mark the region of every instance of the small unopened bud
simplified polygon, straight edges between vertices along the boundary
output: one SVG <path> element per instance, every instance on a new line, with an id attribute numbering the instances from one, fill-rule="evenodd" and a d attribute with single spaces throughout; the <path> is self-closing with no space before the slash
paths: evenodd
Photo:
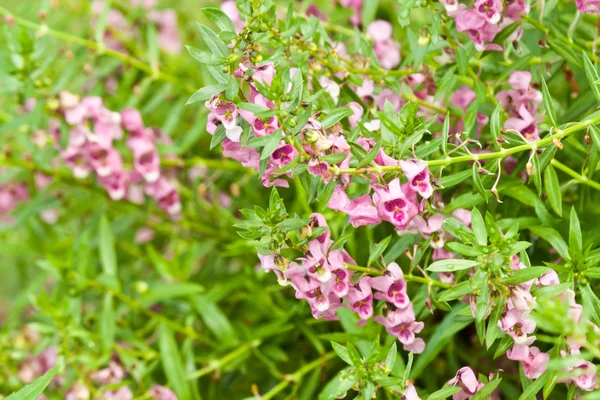
<path id="1" fill-rule="evenodd" d="M 585 141 L 587 146 L 591 146 L 591 139 L 589 135 L 590 134 L 586 134 L 584 138 Z"/>
<path id="2" fill-rule="evenodd" d="M 39 20 L 41 21 L 45 21 L 45 20 L 47 16 L 47 14 L 45 10 L 40 10 L 38 16 Z"/>
<path id="3" fill-rule="evenodd" d="M 63 110 L 67 110 L 75 108 L 78 104 L 79 104 L 80 100 L 79 96 L 78 96 L 66 91 L 63 91 L 59 93 L 59 98 L 60 106 Z"/>
<path id="4" fill-rule="evenodd" d="M 428 46 L 431 40 L 431 35 L 427 27 L 424 27 L 420 32 L 418 40 L 418 45 L 422 47 L 424 47 Z"/>
<path id="5" fill-rule="evenodd" d="M 307 142 L 312 144 L 317 142 L 319 140 L 321 136 L 319 132 L 315 130 L 308 130 L 304 132 L 304 136 Z"/>
<path id="6" fill-rule="evenodd" d="M 556 147 L 561 150 L 563 149 L 563 144 L 557 138 L 553 138 L 552 141 L 552 142 L 554 145 Z"/>
<path id="7" fill-rule="evenodd" d="M 235 197 L 239 197 L 240 195 L 241 194 L 239 185 L 236 183 L 234 183 L 230 185 L 230 190 L 231 194 Z"/>
<path id="8" fill-rule="evenodd" d="M 67 60 L 72 60 L 74 56 L 73 52 L 71 50 L 67 50 L 65 53 L 65 58 L 66 56 Z"/>
<path id="9" fill-rule="evenodd" d="M 207 193 L 208 190 L 206 185 L 202 183 L 203 184 L 198 185 L 197 192 L 199 196 L 200 197 L 204 197 Z"/>
<path id="10" fill-rule="evenodd" d="M 308 238 L 312 236 L 312 227 L 309 225 L 308 225 L 301 228 L 300 233 L 301 238 L 304 239 Z"/>
<path id="11" fill-rule="evenodd" d="M 60 107 L 60 103 L 58 99 L 52 98 L 53 99 L 49 99 L 46 104 L 49 110 L 54 111 L 55 111 Z"/>
<path id="12" fill-rule="evenodd" d="M 5 20 L 5 22 L 11 25 L 14 24 L 14 17 L 12 15 L 8 15 L 4 18 Z"/>
<path id="13" fill-rule="evenodd" d="M 533 175 L 533 165 L 531 161 L 528 161 L 526 165 L 526 169 L 527 173 L 529 176 Z"/>
<path id="14" fill-rule="evenodd" d="M 497 201 L 501 203 L 503 202 L 499 199 L 499 194 L 497 189 L 498 188 L 494 187 L 490 190 L 491 192 L 494 196 L 495 196 Z"/>
<path id="15" fill-rule="evenodd" d="M 86 63 L 83 68 L 83 73 L 87 75 L 91 74 L 92 70 L 92 66 L 91 65 Z"/>
<path id="16" fill-rule="evenodd" d="M 134 287 L 135 289 L 138 293 L 143 294 L 147 292 L 149 288 L 148 284 L 144 281 L 136 281 Z"/>

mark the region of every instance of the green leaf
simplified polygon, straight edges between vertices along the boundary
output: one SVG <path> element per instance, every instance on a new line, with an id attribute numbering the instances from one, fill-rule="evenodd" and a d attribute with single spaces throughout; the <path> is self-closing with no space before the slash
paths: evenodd
<path id="1" fill-rule="evenodd" d="M 486 276 L 481 286 L 477 297 L 476 312 L 476 321 L 479 322 L 483 320 L 487 311 L 489 300 L 489 284 Z"/>
<path id="2" fill-rule="evenodd" d="M 455 285 L 441 293 L 440 297 L 439 297 L 438 301 L 448 301 L 457 299 L 469 294 L 473 291 L 469 281 L 465 281 Z"/>
<path id="3" fill-rule="evenodd" d="M 8 396 L 3 400 L 34 400 L 41 396 L 46 388 L 58 373 L 59 367 L 58 365 L 50 369 L 45 374 L 41 376 L 31 383 L 25 386 L 18 391 Z"/>
<path id="4" fill-rule="evenodd" d="M 600 79 L 600 77 L 596 68 L 590 59 L 585 51 L 582 52 L 584 63 L 584 67 L 587 80 L 590 87 L 598 103 L 600 103 L 600 88 L 597 83 Z"/>
<path id="5" fill-rule="evenodd" d="M 337 164 L 345 160 L 348 156 L 348 154 L 344 153 L 332 153 L 334 154 L 330 154 L 323 156 L 322 155 L 319 159 L 330 164 Z"/>
<path id="6" fill-rule="evenodd" d="M 200 294 L 190 298 L 192 304 L 202 319 L 209 330 L 224 344 L 228 346 L 237 344 L 239 341 L 236 332 L 230 323 L 226 316 L 218 306 L 206 296 Z"/>
<path id="7" fill-rule="evenodd" d="M 479 261 L 460 259 L 445 259 L 431 263 L 426 269 L 433 272 L 452 272 L 472 268 L 479 265 L 480 263 Z"/>
<path id="8" fill-rule="evenodd" d="M 206 7 L 202 9 L 203 13 L 207 16 L 207 18 L 217 25 L 222 31 L 233 32 L 235 33 L 235 27 L 233 23 L 227 15 L 221 10 L 217 8 L 210 7 Z"/>
<path id="9" fill-rule="evenodd" d="M 362 8 L 361 17 L 361 21 L 364 26 L 368 26 L 375 18 L 379 4 L 379 0 L 370 0 L 367 2 L 363 3 Z"/>
<path id="10" fill-rule="evenodd" d="M 104 296 L 101 315 L 100 316 L 100 334 L 105 352 L 111 353 L 113 349 L 116 326 L 116 316 L 113 307 L 113 294 L 110 292 L 106 292 Z"/>
<path id="11" fill-rule="evenodd" d="M 142 304 L 149 306 L 163 301 L 181 297 L 185 297 L 201 293 L 205 291 L 204 287 L 198 284 L 189 282 L 183 282 L 163 283 L 161 282 L 151 286 L 147 292 L 143 295 L 141 300 Z"/>
<path id="12" fill-rule="evenodd" d="M 206 45 L 209 49 L 212 54 L 225 58 L 229 57 L 229 50 L 225 43 L 220 39 L 216 33 L 215 33 L 209 28 L 197 22 L 198 29 Z"/>
<path id="13" fill-rule="evenodd" d="M 595 146 L 596 147 L 596 151 L 600 151 L 600 131 L 596 125 L 590 125 L 590 129 L 589 131 L 591 136 L 592 142 Z"/>
<path id="14" fill-rule="evenodd" d="M 445 400 L 450 398 L 455 394 L 462 390 L 463 389 L 459 386 L 454 386 L 447 384 L 445 384 L 443 388 L 431 394 L 427 399 L 428 400 Z"/>
<path id="15" fill-rule="evenodd" d="M 112 0 L 108 0 L 104 2 L 102 10 L 96 22 L 95 33 L 95 39 L 98 44 L 104 44 L 104 35 L 105 35 L 108 18 L 108 15 L 111 9 L 111 4 Z"/>
<path id="16" fill-rule="evenodd" d="M 289 94 L 291 98 L 287 111 L 290 112 L 296 110 L 302 101 L 303 91 L 303 84 L 304 86 L 302 72 L 298 69 L 292 78 L 291 82 L 292 86 Z"/>
<path id="17" fill-rule="evenodd" d="M 540 391 L 550 376 L 551 371 L 546 371 L 537 379 L 526 388 L 518 399 L 519 400 L 524 400 L 535 399 L 535 395 Z"/>
<path id="18" fill-rule="evenodd" d="M 295 217 L 297 218 L 291 218 L 283 221 L 278 224 L 277 223 L 277 228 L 281 229 L 285 231 L 292 231 L 308 225 L 312 220 L 311 218 L 304 218 L 304 219 Z"/>
<path id="19" fill-rule="evenodd" d="M 229 83 L 227 84 L 226 93 L 226 98 L 231 101 L 235 99 L 239 92 L 239 83 L 237 79 L 233 78 L 231 78 L 230 80 L 229 78 Z"/>
<path id="20" fill-rule="evenodd" d="M 543 77 L 541 77 L 542 85 L 543 103 L 550 122 L 554 127 L 558 127 L 557 120 L 552 99 L 545 80 Z"/>
<path id="21" fill-rule="evenodd" d="M 345 362 L 350 365 L 353 365 L 353 362 L 349 355 L 348 350 L 343 346 L 333 341 L 331 342 L 333 349 L 340 358 L 341 359 Z"/>
<path id="22" fill-rule="evenodd" d="M 493 309 L 491 313 L 489 318 L 486 332 L 485 341 L 487 349 L 491 347 L 495 341 L 499 332 L 498 322 L 502 316 L 504 309 L 504 299 L 498 299 L 493 306 Z"/>
<path id="23" fill-rule="evenodd" d="M 226 64 L 227 60 L 226 58 L 191 47 L 186 45 L 186 48 L 191 56 L 198 61 L 203 64 L 211 66 Z"/>
<path id="24" fill-rule="evenodd" d="M 325 118 L 321 122 L 322 127 L 326 130 L 344 118 L 349 116 L 353 114 L 352 108 L 344 107 L 340 107 L 342 108 L 337 108 L 327 112 Z"/>
<path id="25" fill-rule="evenodd" d="M 467 55 L 464 49 L 464 48 L 460 47 L 460 46 L 455 49 L 456 58 L 459 74 L 463 76 L 466 76 L 468 72 L 468 62 Z"/>
<path id="26" fill-rule="evenodd" d="M 173 333 L 166 325 L 160 325 L 158 341 L 163 370 L 170 385 L 180 399 L 191 399 L 191 393 L 186 376 L 186 372 L 178 346 Z"/>
<path id="27" fill-rule="evenodd" d="M 378 154 L 382 144 L 383 140 L 378 140 L 375 145 L 369 151 L 366 155 L 359 163 L 356 167 L 360 168 L 364 167 L 370 164 Z"/>
<path id="28" fill-rule="evenodd" d="M 544 172 L 544 185 L 546 189 L 547 196 L 551 207 L 555 211 L 558 216 L 562 217 L 562 194 L 559 181 L 556 172 L 552 166 L 553 165 L 549 165 Z"/>
<path id="29" fill-rule="evenodd" d="M 560 256 L 570 261 L 570 258 L 567 244 L 558 232 L 552 228 L 538 226 L 535 227 L 531 227 L 530 230 L 537 235 L 541 237 L 550 243 L 554 249 L 558 252 Z"/>
<path id="30" fill-rule="evenodd" d="M 387 354 L 385 361 L 386 366 L 391 370 L 393 369 L 396 362 L 398 350 L 397 352 L 397 345 L 395 340 L 390 347 L 390 348 Z"/>
<path id="31" fill-rule="evenodd" d="M 477 243 L 481 246 L 487 246 L 488 242 L 486 227 L 484 220 L 481 214 L 478 209 L 474 207 L 471 213 L 471 224 L 473 232 L 477 240 Z"/>
<path id="32" fill-rule="evenodd" d="M 99 236 L 100 258 L 104 274 L 111 277 L 115 277 L 117 273 L 117 259 L 115 249 L 114 238 L 108 221 L 106 216 L 102 216 L 100 222 Z"/>
<path id="33" fill-rule="evenodd" d="M 533 164 L 532 174 L 529 178 L 529 182 L 533 181 L 539 195 L 541 196 L 542 190 L 542 176 L 541 172 L 542 170 L 540 164 L 540 160 L 536 153 L 534 154 L 532 158 L 532 166 Z"/>
<path id="34" fill-rule="evenodd" d="M 476 393 L 475 394 L 472 398 L 472 400 L 483 400 L 489 397 L 492 393 L 498 386 L 502 380 L 502 378 L 498 378 L 493 380 L 488 383 Z"/>
<path id="35" fill-rule="evenodd" d="M 383 253 L 388 246 L 391 241 L 392 237 L 392 235 L 390 235 L 384 239 L 375 246 L 372 250 L 369 256 L 368 262 L 368 266 L 371 266 Z"/>
<path id="36" fill-rule="evenodd" d="M 570 216 L 569 239 L 569 252 L 571 259 L 577 261 L 581 258 L 583 246 L 581 229 L 579 219 L 576 212 L 575 207 L 572 206 Z"/>
<path id="37" fill-rule="evenodd" d="M 360 354 L 356 348 L 355 346 L 350 343 L 347 343 L 346 348 L 348 352 L 348 356 L 352 363 L 351 365 L 352 365 L 358 368 L 364 368 Z"/>
<path id="38" fill-rule="evenodd" d="M 281 129 L 279 129 L 272 134 L 268 136 L 268 140 L 264 146 L 260 156 L 260 161 L 270 157 L 280 144 L 281 140 Z"/>
<path id="39" fill-rule="evenodd" d="M 449 136 L 450 122 L 450 116 L 449 111 L 446 115 L 443 125 L 442 130 L 442 152 L 445 156 L 447 153 L 447 144 Z"/>
<path id="40" fill-rule="evenodd" d="M 189 99 L 186 104 L 187 105 L 203 101 L 210 99 L 214 95 L 218 93 L 222 92 L 227 88 L 227 84 L 212 84 L 214 85 L 209 85 L 202 88 L 195 92 Z"/>
<path id="41" fill-rule="evenodd" d="M 504 279 L 503 278 L 501 282 L 508 285 L 514 285 L 534 279 L 552 270 L 547 267 L 539 267 L 530 267 L 521 269 L 514 271 L 512 276 Z"/>
<path id="42" fill-rule="evenodd" d="M 215 131 L 211 139 L 210 148 L 211 150 L 215 147 L 219 145 L 226 137 L 226 130 L 224 126 L 223 125 L 219 125 Z"/>

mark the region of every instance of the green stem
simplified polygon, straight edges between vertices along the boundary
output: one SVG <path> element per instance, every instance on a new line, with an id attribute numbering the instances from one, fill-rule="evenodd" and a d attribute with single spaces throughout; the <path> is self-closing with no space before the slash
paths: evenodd
<path id="1" fill-rule="evenodd" d="M 207 366 L 196 371 L 191 374 L 186 378 L 189 380 L 193 380 L 209 374 L 214 371 L 220 368 L 229 362 L 234 360 L 252 349 L 257 347 L 262 344 L 262 340 L 258 339 L 255 339 L 244 344 L 221 358 L 216 360 L 212 360 Z"/>
<path id="2" fill-rule="evenodd" d="M 554 135 L 549 135 L 541 140 L 494 152 L 475 154 L 471 154 L 434 160 L 422 160 L 428 167 L 437 166 L 446 166 L 457 163 L 477 161 L 491 159 L 503 159 L 510 155 L 526 151 L 530 151 L 538 149 L 550 144 L 555 140 L 560 140 L 568 136 L 573 133 L 588 127 L 590 125 L 600 122 L 600 115 L 588 120 L 576 123 L 562 130 L 557 130 Z M 363 168 L 340 168 L 336 166 L 330 166 L 330 170 L 336 175 L 345 174 L 355 174 L 378 173 L 401 171 L 400 165 L 392 165 L 390 166 L 382 166 Z"/>
<path id="3" fill-rule="evenodd" d="M 41 35 L 49 35 L 65 42 L 85 47 L 95 52 L 100 55 L 107 55 L 120 61 L 124 64 L 135 68 L 146 73 L 155 79 L 164 81 L 180 87 L 191 94 L 195 92 L 195 89 L 189 85 L 183 84 L 174 76 L 161 71 L 125 53 L 113 50 L 101 44 L 60 31 L 50 28 L 46 25 L 33 22 L 18 16 L 13 15 L 8 9 L 0 6 L 0 16 L 11 17 L 17 25 L 36 31 Z"/>
<path id="4" fill-rule="evenodd" d="M 302 377 L 316 368 L 323 365 L 326 361 L 330 360 L 336 356 L 335 352 L 331 352 L 325 354 L 317 359 L 305 365 L 299 369 L 294 373 L 290 375 L 287 375 L 287 379 L 282 381 L 271 389 L 265 394 L 259 397 L 262 400 L 268 400 L 273 398 L 282 391 L 286 388 L 293 382 L 298 382 Z"/>
<path id="5" fill-rule="evenodd" d="M 452 287 L 452 285 L 432 279 L 428 277 L 423 277 L 415 276 L 411 274 L 406 274 L 408 275 L 404 275 L 404 279 L 409 282 L 417 282 L 429 285 L 430 286 L 437 286 L 443 288 L 448 288 Z M 363 272 L 367 274 L 372 275 L 380 276 L 384 275 L 384 271 L 372 268 L 357 266 L 349 264 L 345 264 L 347 269 L 359 272 Z"/>
<path id="6" fill-rule="evenodd" d="M 570 176 L 576 181 L 581 184 L 589 186 L 597 190 L 600 190 L 600 183 L 591 180 L 585 176 L 579 174 L 567 166 L 563 164 L 555 159 L 551 159 L 551 164 L 556 168 L 560 170 Z"/>

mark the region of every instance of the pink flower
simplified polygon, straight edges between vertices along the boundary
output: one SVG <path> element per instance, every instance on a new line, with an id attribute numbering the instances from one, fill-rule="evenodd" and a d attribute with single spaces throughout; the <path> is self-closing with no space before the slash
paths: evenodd
<path id="1" fill-rule="evenodd" d="M 571 377 L 569 380 L 582 390 L 587 391 L 591 391 L 598 388 L 597 375 L 596 371 L 596 367 L 593 363 L 586 361 L 582 361 L 577 364 L 569 369 L 575 372 L 576 376 Z"/>
<path id="2" fill-rule="evenodd" d="M 368 319 L 372 318 L 373 312 L 373 297 L 369 277 L 362 277 L 356 286 L 352 287 L 349 292 L 343 299 L 349 303 L 350 309 L 358 314 L 361 320 L 357 325 L 364 325 Z"/>
<path id="3" fill-rule="evenodd" d="M 420 161 L 415 159 L 405 161 L 401 159 L 400 164 L 402 170 L 409 182 L 410 187 L 413 191 L 419 193 L 424 198 L 429 198 L 433 193 L 433 188 L 431 184 L 427 165 Z"/>
<path id="4" fill-rule="evenodd" d="M 473 4 L 478 13 L 486 19 L 488 23 L 492 24 L 496 24 L 501 20 L 503 6 L 502 1 L 498 0 L 478 0 Z"/>
<path id="5" fill-rule="evenodd" d="M 130 389 L 126 386 L 125 386 L 113 391 L 105 391 L 103 395 L 104 400 L 133 400 L 133 394 Z"/>
<path id="6" fill-rule="evenodd" d="M 322 290 L 325 294 L 334 293 L 336 296 L 341 298 L 347 295 L 351 289 L 351 278 L 354 272 L 349 270 L 345 267 L 342 253 L 338 249 L 330 251 L 328 257 L 328 261 L 330 265 L 332 275 L 330 279 L 322 285 Z"/>
<path id="7" fill-rule="evenodd" d="M 115 384 L 119 383 L 123 380 L 125 376 L 125 372 L 120 364 L 115 361 L 111 360 L 109 363 L 108 367 L 101 370 L 95 372 L 91 375 L 91 379 L 100 385 L 104 385 Z"/>
<path id="8" fill-rule="evenodd" d="M 530 379 L 537 379 L 540 375 L 546 371 L 548 362 L 550 358 L 547 353 L 540 352 L 539 348 L 533 346 L 529 348 L 529 352 L 527 358 L 521 361 L 524 371 L 525 375 Z"/>
<path id="9" fill-rule="evenodd" d="M 451 103 L 457 107 L 461 109 L 466 110 L 469 105 L 475 100 L 476 96 L 475 92 L 470 88 L 464 87 L 455 91 L 451 98 Z"/>
<path id="10" fill-rule="evenodd" d="M 19 378 L 23 383 L 28 384 L 44 374 L 56 365 L 57 357 L 57 350 L 55 346 L 49 347 L 37 356 L 29 359 L 22 363 L 19 368 L 18 375 Z"/>
<path id="11" fill-rule="evenodd" d="M 178 400 L 176 395 L 174 394 L 172 390 L 166 387 L 158 385 L 154 385 L 150 390 L 150 392 L 154 400 Z"/>
<path id="12" fill-rule="evenodd" d="M 358 198 L 350 200 L 341 185 L 337 185 L 335 191 L 330 200 L 328 205 L 331 209 L 343 212 L 349 215 L 352 226 L 356 227 L 380 223 L 380 220 L 377 214 L 377 208 L 372 203 L 371 197 L 367 194 Z"/>
<path id="13" fill-rule="evenodd" d="M 75 382 L 70 388 L 65 395 L 65 400 L 90 400 L 90 392 L 88 388 L 85 384 L 79 382 Z"/>
<path id="14" fill-rule="evenodd" d="M 469 227 L 471 224 L 471 211 L 469 210 L 458 208 L 460 209 L 453 210 L 452 215 L 466 226 Z"/>
<path id="15" fill-rule="evenodd" d="M 123 128 L 130 132 L 134 133 L 139 131 L 143 131 L 144 127 L 143 120 L 141 114 L 138 110 L 129 108 L 122 111 L 121 114 L 121 121 Z"/>
<path id="16" fill-rule="evenodd" d="M 578 10 L 583 13 L 588 14 L 592 13 L 600 15 L 600 0 L 575 0 L 576 5 Z"/>
<path id="17" fill-rule="evenodd" d="M 175 185 L 166 178 L 161 176 L 158 180 L 152 183 L 146 183 L 145 190 L 146 194 L 151 197 L 157 202 L 159 207 L 171 216 L 175 216 L 179 214 L 181 210 L 181 204 L 179 194 Z"/>
<path id="18" fill-rule="evenodd" d="M 537 123 L 534 118 L 524 105 L 522 104 L 519 109 L 519 117 L 512 117 L 507 120 L 504 125 L 505 128 L 514 130 L 522 134 L 525 138 L 527 140 L 531 142 L 537 141 L 540 139 L 538 134 Z"/>
<path id="19" fill-rule="evenodd" d="M 499 328 L 513 338 L 516 344 L 523 344 L 527 342 L 528 336 L 529 334 L 533 333 L 536 327 L 536 323 L 532 320 L 526 317 L 524 313 L 515 308 L 507 311 L 498 323 Z"/>
<path id="20" fill-rule="evenodd" d="M 134 158 L 134 169 L 149 183 L 155 182 L 160 177 L 160 159 L 155 146 L 150 140 L 144 139 L 130 139 L 128 144 L 132 151 Z"/>
<path id="21" fill-rule="evenodd" d="M 113 173 L 107 176 L 103 177 L 99 177 L 99 182 L 107 191 L 109 195 L 112 200 L 122 200 L 126 195 L 130 177 L 126 171 L 121 170 Z"/>
<path id="22" fill-rule="evenodd" d="M 381 316 L 377 316 L 374 318 L 375 322 L 382 324 L 388 333 L 396 337 L 404 346 L 405 350 L 417 353 L 422 352 L 424 345 L 421 345 L 421 340 L 416 339 L 415 334 L 419 333 L 424 328 L 424 323 L 415 321 L 414 309 L 410 306 L 403 310 L 389 311 L 386 317 Z"/>
<path id="23" fill-rule="evenodd" d="M 352 128 L 356 128 L 358 124 L 357 123 L 361 120 L 364 111 L 362 106 L 359 103 L 355 102 L 351 102 L 346 105 L 353 111 L 353 114 L 347 119 L 349 119 L 349 123 Z"/>
<path id="24" fill-rule="evenodd" d="M 397 178 L 389 183 L 387 187 L 379 185 L 374 185 L 374 189 L 373 200 L 377 208 L 378 212 L 380 218 L 393 224 L 399 230 L 404 230 L 413 217 L 418 214 L 418 208 L 410 201 L 402 190 L 399 179 Z"/>
<path id="25" fill-rule="evenodd" d="M 535 303 L 535 300 L 529 291 L 530 290 L 526 290 L 520 286 L 513 286 L 511 289 L 511 295 L 509 300 L 509 304 L 513 307 L 520 311 L 526 311 L 528 312 L 532 310 Z"/>
<path id="26" fill-rule="evenodd" d="M 399 65 L 400 61 L 400 46 L 392 37 L 392 26 L 389 22 L 382 20 L 376 20 L 369 25 L 367 32 L 374 40 L 373 50 L 381 66 L 386 69 L 392 69 Z"/>
<path id="27" fill-rule="evenodd" d="M 406 389 L 403 395 L 402 400 L 421 400 L 413 384 L 411 382 Z"/>
<path id="28" fill-rule="evenodd" d="M 222 149 L 224 156 L 235 160 L 241 163 L 245 167 L 254 169 L 258 171 L 259 169 L 260 155 L 255 149 L 247 147 L 242 148 L 240 143 L 234 142 L 228 139 L 225 139 L 222 144 Z"/>
<path id="29" fill-rule="evenodd" d="M 457 371 L 456 376 L 447 382 L 453 386 L 458 386 L 462 388 L 461 391 L 453 395 L 453 400 L 462 400 L 469 399 L 476 393 L 484 387 L 484 386 L 477 378 L 475 374 L 471 368 L 467 367 L 463 367 Z"/>
<path id="30" fill-rule="evenodd" d="M 371 286 L 380 292 L 375 294 L 376 299 L 382 300 L 392 304 L 399 309 L 406 309 L 411 303 L 406 291 L 407 285 L 401 269 L 397 263 L 393 262 L 387 266 L 387 270 L 383 276 L 371 278 Z"/>

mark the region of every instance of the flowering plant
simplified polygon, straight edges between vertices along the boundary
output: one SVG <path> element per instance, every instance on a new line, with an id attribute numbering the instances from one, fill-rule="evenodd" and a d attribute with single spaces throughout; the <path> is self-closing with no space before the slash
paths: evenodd
<path id="1" fill-rule="evenodd" d="M 9 399 L 200 399 L 204 398 L 309 399 L 353 398 L 368 399 L 595 399 L 600 392 L 596 364 L 600 358 L 600 325 L 598 219 L 600 142 L 600 76 L 596 67 L 599 5 L 593 0 L 529 3 L 525 0 L 315 1 L 228 0 L 202 8 L 179 2 L 144 0 L 96 0 L 90 4 L 48 1 L 38 10 L 0 7 L 3 32 L 0 71 L 2 77 L 0 215 L 6 282 L 7 304 L 0 341 L 0 394 Z M 79 14 L 92 23 L 75 23 Z"/>

